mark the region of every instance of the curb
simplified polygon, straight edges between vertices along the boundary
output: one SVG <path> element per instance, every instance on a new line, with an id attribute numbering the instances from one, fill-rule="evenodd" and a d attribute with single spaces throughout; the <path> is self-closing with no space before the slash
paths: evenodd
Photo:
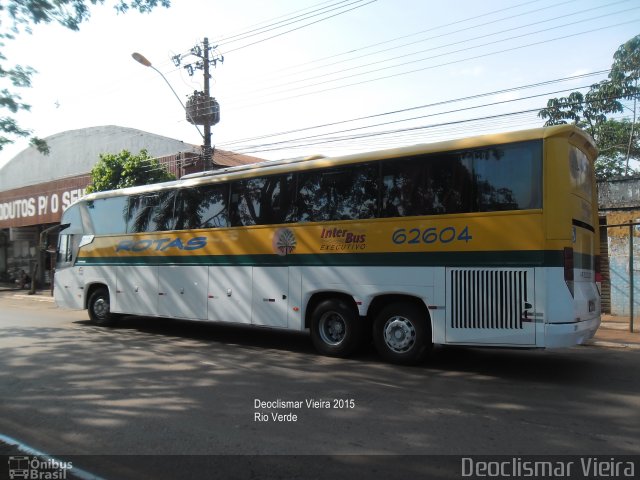
<path id="1" fill-rule="evenodd" d="M 48 302 L 53 303 L 54 301 L 54 297 L 50 297 L 34 294 L 35 295 L 21 294 L 16 294 L 12 297 L 16 298 L 32 300 L 42 302 Z"/>
<path id="2" fill-rule="evenodd" d="M 601 340 L 595 340 L 583 345 L 587 346 L 591 346 L 605 348 L 615 348 L 635 350 L 640 350 L 640 344 L 635 344 L 620 342 L 616 342 Z"/>
<path id="3" fill-rule="evenodd" d="M 54 302 L 54 297 L 50 295 L 49 290 L 39 290 L 34 294 L 29 294 L 27 290 L 11 289 L 0 289 L 0 298 L 11 298 L 25 300 L 31 300 L 41 302 Z"/>

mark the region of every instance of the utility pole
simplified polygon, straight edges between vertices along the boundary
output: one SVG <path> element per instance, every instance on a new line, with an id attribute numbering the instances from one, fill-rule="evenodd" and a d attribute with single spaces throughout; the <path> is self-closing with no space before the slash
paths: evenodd
<path id="1" fill-rule="evenodd" d="M 204 146 L 203 150 L 205 170 L 210 170 L 213 166 L 213 162 L 211 144 L 211 123 L 207 121 L 204 125 Z M 209 54 L 209 45 L 208 38 L 205 36 L 203 44 L 204 48 L 203 55 L 204 93 L 205 99 L 210 99 L 210 93 Z"/>
<path id="2" fill-rule="evenodd" d="M 203 170 L 210 170 L 214 168 L 212 156 L 211 131 L 211 127 L 220 121 L 220 107 L 216 99 L 211 97 L 210 92 L 210 67 L 211 63 L 216 66 L 217 62 L 224 63 L 224 58 L 222 55 L 211 58 L 209 53 L 218 46 L 210 46 L 208 38 L 204 37 L 202 48 L 199 44 L 192 48 L 189 54 L 184 55 L 177 55 L 173 57 L 174 64 L 179 67 L 182 63 L 182 59 L 191 55 L 200 59 L 184 66 L 190 76 L 194 76 L 195 70 L 203 70 L 203 91 L 195 91 L 188 99 L 186 106 L 186 118 L 191 124 L 204 126 L 202 153 L 203 159 Z"/>

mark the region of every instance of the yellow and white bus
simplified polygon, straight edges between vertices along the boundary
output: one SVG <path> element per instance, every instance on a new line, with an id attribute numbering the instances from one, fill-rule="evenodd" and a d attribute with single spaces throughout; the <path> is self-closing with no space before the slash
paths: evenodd
<path id="1" fill-rule="evenodd" d="M 599 244 L 597 208 L 593 163 L 597 154 L 592 139 L 573 126 L 559 126 L 330 158 L 319 157 L 268 162 L 191 175 L 174 182 L 89 194 L 68 208 L 62 217 L 55 282 L 55 298 L 58 306 L 88 310 L 93 323 L 110 326 L 122 314 L 244 324 L 294 330 L 310 330 L 314 346 L 324 355 L 347 356 L 363 341 L 372 339 L 381 356 L 394 363 L 415 363 L 435 344 L 539 348 L 575 346 L 592 337 L 600 324 L 600 298 L 595 276 Z"/>

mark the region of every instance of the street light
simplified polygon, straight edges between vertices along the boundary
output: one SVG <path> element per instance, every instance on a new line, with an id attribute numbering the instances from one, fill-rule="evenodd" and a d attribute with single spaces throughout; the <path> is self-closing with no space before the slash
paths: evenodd
<path id="1" fill-rule="evenodd" d="M 189 111 L 173 88 L 164 75 L 156 68 L 152 64 L 147 58 L 138 52 L 135 52 L 130 56 L 139 63 L 147 67 L 150 67 L 160 75 L 169 87 L 185 111 L 191 121 L 190 123 L 194 125 L 201 137 L 205 140 L 204 134 L 200 130 L 193 120 Z"/>

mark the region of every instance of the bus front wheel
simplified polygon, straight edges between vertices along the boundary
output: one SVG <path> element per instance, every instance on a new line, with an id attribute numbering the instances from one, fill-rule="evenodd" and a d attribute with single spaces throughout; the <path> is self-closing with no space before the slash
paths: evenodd
<path id="1" fill-rule="evenodd" d="M 322 354 L 332 356 L 345 357 L 352 353 L 357 346 L 362 335 L 362 323 L 355 306 L 351 306 L 344 299 L 327 299 L 320 302 L 313 310 L 311 321 L 311 338 L 316 349 Z"/>
<path id="2" fill-rule="evenodd" d="M 397 303 L 386 306 L 376 315 L 373 326 L 374 344 L 379 354 L 388 361 L 392 363 L 409 365 L 418 363 L 430 348 L 432 344 L 430 327 L 428 318 L 418 306 L 407 303 Z"/>
<path id="3" fill-rule="evenodd" d="M 100 287 L 93 291 L 89 297 L 88 306 L 89 317 L 92 323 L 99 326 L 111 326 L 115 324 L 116 319 L 116 315 L 110 312 L 110 301 L 108 289 L 103 287 Z"/>

